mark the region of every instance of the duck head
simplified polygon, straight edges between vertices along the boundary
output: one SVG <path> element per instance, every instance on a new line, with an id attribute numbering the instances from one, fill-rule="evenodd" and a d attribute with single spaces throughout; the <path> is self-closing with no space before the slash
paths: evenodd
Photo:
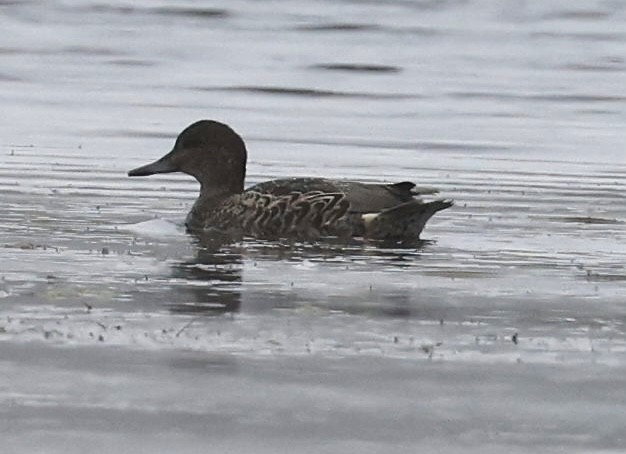
<path id="1" fill-rule="evenodd" d="M 182 172 L 193 176 L 200 182 L 202 190 L 209 190 L 213 192 L 228 192 L 237 193 L 243 191 L 247 154 L 244 142 L 240 136 L 225 124 L 210 120 L 201 120 L 189 126 L 180 133 L 172 150 L 166 155 L 154 162 L 134 169 L 128 172 L 128 176 L 147 176 L 161 173 Z"/>

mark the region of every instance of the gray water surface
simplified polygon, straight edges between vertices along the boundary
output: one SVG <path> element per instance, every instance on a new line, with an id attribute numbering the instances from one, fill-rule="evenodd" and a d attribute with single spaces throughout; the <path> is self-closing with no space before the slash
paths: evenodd
<path id="1" fill-rule="evenodd" d="M 88 1 L 0 2 L 0 97 L 4 120 L 0 124 L 0 428 L 5 452 L 279 452 L 622 452 L 624 448 L 626 347 L 625 324 L 626 121 L 626 6 L 618 2 L 347 1 L 285 2 Z M 252 240 L 214 248 L 185 233 L 182 224 L 199 188 L 190 177 L 172 174 L 133 180 L 125 172 L 169 152 L 179 131 L 201 117 L 227 122 L 245 138 L 249 154 L 247 185 L 284 176 L 322 176 L 372 182 L 410 181 L 439 188 L 443 197 L 456 199 L 456 206 L 436 215 L 425 228 L 422 248 L 382 248 L 366 244 L 285 244 Z"/>

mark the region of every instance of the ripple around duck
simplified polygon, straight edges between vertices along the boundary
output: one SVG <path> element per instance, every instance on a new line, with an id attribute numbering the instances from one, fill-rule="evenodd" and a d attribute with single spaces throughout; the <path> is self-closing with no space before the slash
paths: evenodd
<path id="1" fill-rule="evenodd" d="M 595 225 L 603 225 L 620 224 L 624 224 L 624 222 L 616 219 L 605 218 L 586 216 L 574 216 L 552 217 L 547 216 L 543 219 L 548 220 L 552 220 L 556 222 L 562 222 L 575 223 Z"/>
<path id="2" fill-rule="evenodd" d="M 9 82 L 20 82 L 25 80 L 19 77 L 4 73 L 0 73 L 0 81 Z"/>
<path id="3" fill-rule="evenodd" d="M 609 73 L 616 72 L 622 72 L 626 71 L 626 66 L 623 61 L 617 61 L 615 62 L 610 62 L 602 63 L 604 62 L 594 63 L 573 63 L 564 65 L 559 68 L 565 71 L 593 72 L 605 72 Z"/>
<path id="4" fill-rule="evenodd" d="M 375 31 L 380 29 L 380 25 L 363 23 L 359 24 L 355 23 L 349 23 L 333 23 L 311 24 L 298 25 L 294 29 L 298 31 L 319 32 L 362 32 Z"/>
<path id="5" fill-rule="evenodd" d="M 133 59 L 128 58 L 124 59 L 115 59 L 107 61 L 108 64 L 116 66 L 125 67 L 147 67 L 156 66 L 157 64 L 156 62 L 143 59 Z"/>
<path id="6" fill-rule="evenodd" d="M 62 53 L 79 55 L 80 56 L 94 56 L 115 57 L 119 57 L 127 55 L 127 53 L 118 49 L 111 48 L 98 46 L 83 46 L 75 45 L 73 46 L 68 46 L 61 49 Z"/>
<path id="7" fill-rule="evenodd" d="M 170 16 L 176 16 L 200 18 L 208 18 L 212 19 L 217 18 L 224 18 L 229 17 L 232 15 L 228 10 L 219 8 L 181 7 L 156 7 L 149 10 L 156 14 Z"/>
<path id="8" fill-rule="evenodd" d="M 311 138 L 301 137 L 297 138 L 293 137 L 271 137 L 250 136 L 248 140 L 255 141 L 285 143 L 339 146 L 346 146 L 362 148 L 413 150 L 423 149 L 427 150 L 470 151 L 502 151 L 508 148 L 507 144 L 492 143 L 486 142 L 471 142 L 465 141 L 461 142 L 445 141 L 402 141 L 366 139 L 356 139 L 352 138 L 346 139 L 341 138 L 331 139 L 327 139 L 320 137 Z M 359 165 L 356 161 L 353 165 L 357 166 Z"/>
<path id="9" fill-rule="evenodd" d="M 626 101 L 626 97 L 618 95 L 582 94 L 567 94 L 551 93 L 540 94 L 530 93 L 526 94 L 510 93 L 484 92 L 453 92 L 448 94 L 451 98 L 458 98 L 502 100 L 517 100 L 536 101 L 566 103 L 614 103 Z"/>
<path id="10" fill-rule="evenodd" d="M 542 19 L 547 20 L 568 20 L 575 21 L 582 20 L 599 21 L 611 17 L 614 13 L 609 11 L 595 10 L 588 9 L 590 10 L 566 10 L 549 12 L 542 16 Z"/>
<path id="11" fill-rule="evenodd" d="M 533 38 L 536 38 L 540 40 L 547 39 L 553 40 L 556 39 L 572 41 L 603 42 L 622 42 L 626 38 L 626 34 L 619 32 L 569 32 L 547 31 L 542 31 L 540 32 L 534 32 L 529 35 Z"/>
<path id="12" fill-rule="evenodd" d="M 125 5 L 119 5 L 105 4 L 101 3 L 84 6 L 82 10 L 94 13 L 103 13 L 119 15 L 140 14 L 154 14 L 164 16 L 182 17 L 208 19 L 217 19 L 229 17 L 231 14 L 228 10 L 220 8 L 187 7 L 181 6 L 144 7 Z"/>
<path id="13" fill-rule="evenodd" d="M 325 64 L 319 64 L 308 66 L 312 69 L 318 69 L 330 71 L 346 72 L 365 73 L 397 73 L 402 71 L 402 67 L 388 65 L 372 64 L 342 63 L 329 63 Z"/>
<path id="14" fill-rule="evenodd" d="M 344 98 L 367 99 L 379 99 L 383 100 L 388 99 L 412 99 L 421 98 L 421 95 L 405 93 L 406 94 L 390 93 L 352 92 L 333 90 L 329 90 L 310 88 L 278 87 L 268 86 L 233 86 L 231 87 L 191 87 L 190 90 L 207 91 L 223 91 L 249 93 L 268 95 L 287 96 L 313 98 Z"/>
<path id="15" fill-rule="evenodd" d="M 407 27 L 368 23 L 323 23 L 321 24 L 304 24 L 293 27 L 293 31 L 312 33 L 366 33 L 370 34 L 375 33 L 379 33 L 382 35 L 399 35 L 409 37 L 413 36 L 420 38 L 436 37 L 449 32 L 444 30 L 426 26 L 409 26 Z"/>

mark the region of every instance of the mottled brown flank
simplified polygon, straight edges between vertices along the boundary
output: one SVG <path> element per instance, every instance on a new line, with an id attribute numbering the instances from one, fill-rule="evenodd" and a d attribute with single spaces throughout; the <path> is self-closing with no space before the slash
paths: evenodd
<path id="1" fill-rule="evenodd" d="M 218 209 L 206 218 L 205 224 L 231 235 L 243 235 L 268 238 L 288 237 L 311 240 L 324 236 L 349 236 L 352 231 L 348 214 L 350 204 L 343 193 L 324 193 L 317 191 L 302 193 L 295 192 L 278 196 L 251 191 L 231 196 L 225 200 Z"/>

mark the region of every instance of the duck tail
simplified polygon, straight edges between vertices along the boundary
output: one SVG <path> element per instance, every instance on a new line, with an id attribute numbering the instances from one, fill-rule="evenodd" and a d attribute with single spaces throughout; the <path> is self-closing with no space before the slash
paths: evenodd
<path id="1" fill-rule="evenodd" d="M 362 215 L 362 217 L 365 227 L 366 236 L 371 239 L 380 240 L 395 240 L 418 239 L 420 234 L 428 220 L 437 212 L 450 207 L 453 205 L 453 200 L 442 199 L 425 203 L 418 200 L 414 200 L 400 204 L 377 213 L 370 213 Z"/>

